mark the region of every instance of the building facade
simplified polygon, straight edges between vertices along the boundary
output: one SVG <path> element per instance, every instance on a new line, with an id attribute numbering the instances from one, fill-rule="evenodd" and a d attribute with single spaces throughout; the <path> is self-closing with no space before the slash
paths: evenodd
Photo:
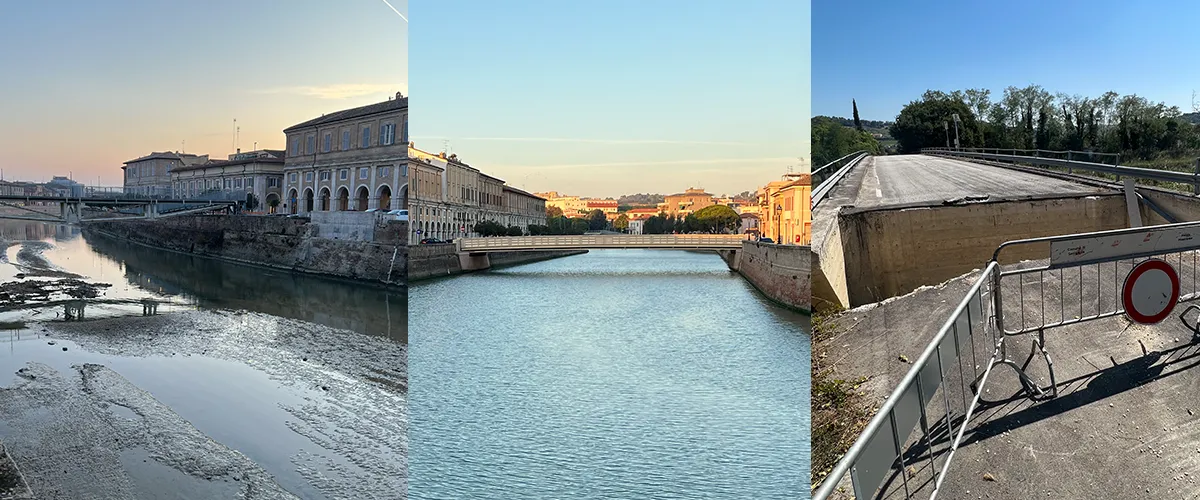
<path id="1" fill-rule="evenodd" d="M 508 186 L 503 186 L 504 210 L 498 222 L 507 226 L 515 226 L 519 227 L 528 234 L 528 225 L 546 225 L 547 220 L 545 212 L 546 208 L 546 200 L 533 194 Z"/>
<path id="2" fill-rule="evenodd" d="M 406 209 L 408 196 L 408 99 L 398 93 L 387 101 L 328 114 L 285 129 L 287 148 L 284 164 L 284 198 L 281 210 L 287 213 L 306 214 L 314 211 L 386 209 Z"/>
<path id="3" fill-rule="evenodd" d="M 676 216 L 685 216 L 704 208 L 715 204 L 714 196 L 706 192 L 701 188 L 689 188 L 684 192 L 666 196 L 664 198 L 664 202 L 658 207 L 669 215 Z"/>
<path id="4" fill-rule="evenodd" d="M 569 217 L 584 215 L 587 211 L 588 200 L 577 196 L 573 196 L 563 195 L 555 191 L 541 193 L 533 193 L 537 196 L 546 200 L 546 207 L 555 207 L 562 211 L 563 215 Z"/>
<path id="5" fill-rule="evenodd" d="M 771 182 L 759 190 L 759 226 L 761 235 L 770 238 L 780 244 L 791 244 L 808 245 L 811 241 L 811 174 L 787 174 L 783 180 Z"/>
<path id="6" fill-rule="evenodd" d="M 228 160 L 174 168 L 171 173 L 173 197 L 219 200 L 240 200 L 247 201 L 247 210 L 274 213 L 282 208 L 285 152 L 281 150 L 262 150 L 229 155 Z"/>
<path id="7" fill-rule="evenodd" d="M 124 162 L 122 167 L 124 192 L 133 194 L 166 197 L 171 196 L 172 190 L 171 173 L 173 169 L 181 167 L 202 164 L 209 161 L 208 155 L 197 155 L 172 152 L 154 152 L 149 155 Z"/>

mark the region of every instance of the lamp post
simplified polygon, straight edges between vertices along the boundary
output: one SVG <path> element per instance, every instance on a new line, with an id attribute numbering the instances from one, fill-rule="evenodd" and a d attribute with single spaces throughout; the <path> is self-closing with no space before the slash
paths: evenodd
<path id="1" fill-rule="evenodd" d="M 955 140 L 954 144 L 956 150 L 960 148 L 958 126 L 960 119 L 959 114 L 955 113 L 952 116 L 954 121 L 955 127 Z"/>
<path id="2" fill-rule="evenodd" d="M 775 242 L 777 244 L 781 244 L 782 238 L 781 229 L 781 216 L 783 208 L 781 204 L 777 204 L 775 208 L 776 217 L 776 222 L 777 228 Z"/>

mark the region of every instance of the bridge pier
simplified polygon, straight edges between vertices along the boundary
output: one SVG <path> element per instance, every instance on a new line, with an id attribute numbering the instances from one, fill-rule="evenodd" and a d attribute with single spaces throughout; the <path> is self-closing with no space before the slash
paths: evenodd
<path id="1" fill-rule="evenodd" d="M 63 221 L 68 224 L 78 224 L 81 219 L 82 202 L 64 201 L 60 203 L 60 216 Z"/>
<path id="2" fill-rule="evenodd" d="M 736 272 L 740 270 L 740 260 L 741 252 L 734 250 L 717 250 L 717 252 L 726 263 L 731 270 Z"/>
<path id="3" fill-rule="evenodd" d="M 489 255 L 486 253 L 480 253 L 458 252 L 460 268 L 463 271 L 474 271 L 487 269 L 491 267 Z"/>

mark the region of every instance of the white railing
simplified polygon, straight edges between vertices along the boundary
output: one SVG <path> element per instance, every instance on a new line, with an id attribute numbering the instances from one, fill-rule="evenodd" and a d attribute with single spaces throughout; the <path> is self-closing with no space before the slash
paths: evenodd
<path id="1" fill-rule="evenodd" d="M 459 251 L 501 251 L 559 249 L 643 248 L 706 249 L 739 249 L 748 236 L 741 234 L 665 234 L 663 235 L 566 235 L 544 236 L 459 238 L 457 242 Z"/>

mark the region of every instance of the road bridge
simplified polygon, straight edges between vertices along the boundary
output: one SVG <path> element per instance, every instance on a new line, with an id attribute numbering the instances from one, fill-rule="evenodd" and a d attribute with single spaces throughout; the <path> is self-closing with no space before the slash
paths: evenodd
<path id="1" fill-rule="evenodd" d="M 748 237 L 743 234 L 674 234 L 646 235 L 605 234 L 601 235 L 568 235 L 459 238 L 456 243 L 462 270 L 477 270 L 491 267 L 487 253 L 498 252 L 543 251 L 552 250 L 630 249 L 696 250 L 724 251 L 723 256 L 733 269 L 737 269 L 737 254 Z"/>
<path id="2" fill-rule="evenodd" d="M 236 205 L 236 201 L 218 201 L 198 199 L 164 199 L 123 196 L 60 197 L 54 196 L 26 196 L 0 195 L 0 205 L 14 210 L 0 212 L 0 219 L 21 220 L 55 223 L 71 224 L 92 220 L 119 219 L 150 219 L 223 210 L 227 210 Z"/>

